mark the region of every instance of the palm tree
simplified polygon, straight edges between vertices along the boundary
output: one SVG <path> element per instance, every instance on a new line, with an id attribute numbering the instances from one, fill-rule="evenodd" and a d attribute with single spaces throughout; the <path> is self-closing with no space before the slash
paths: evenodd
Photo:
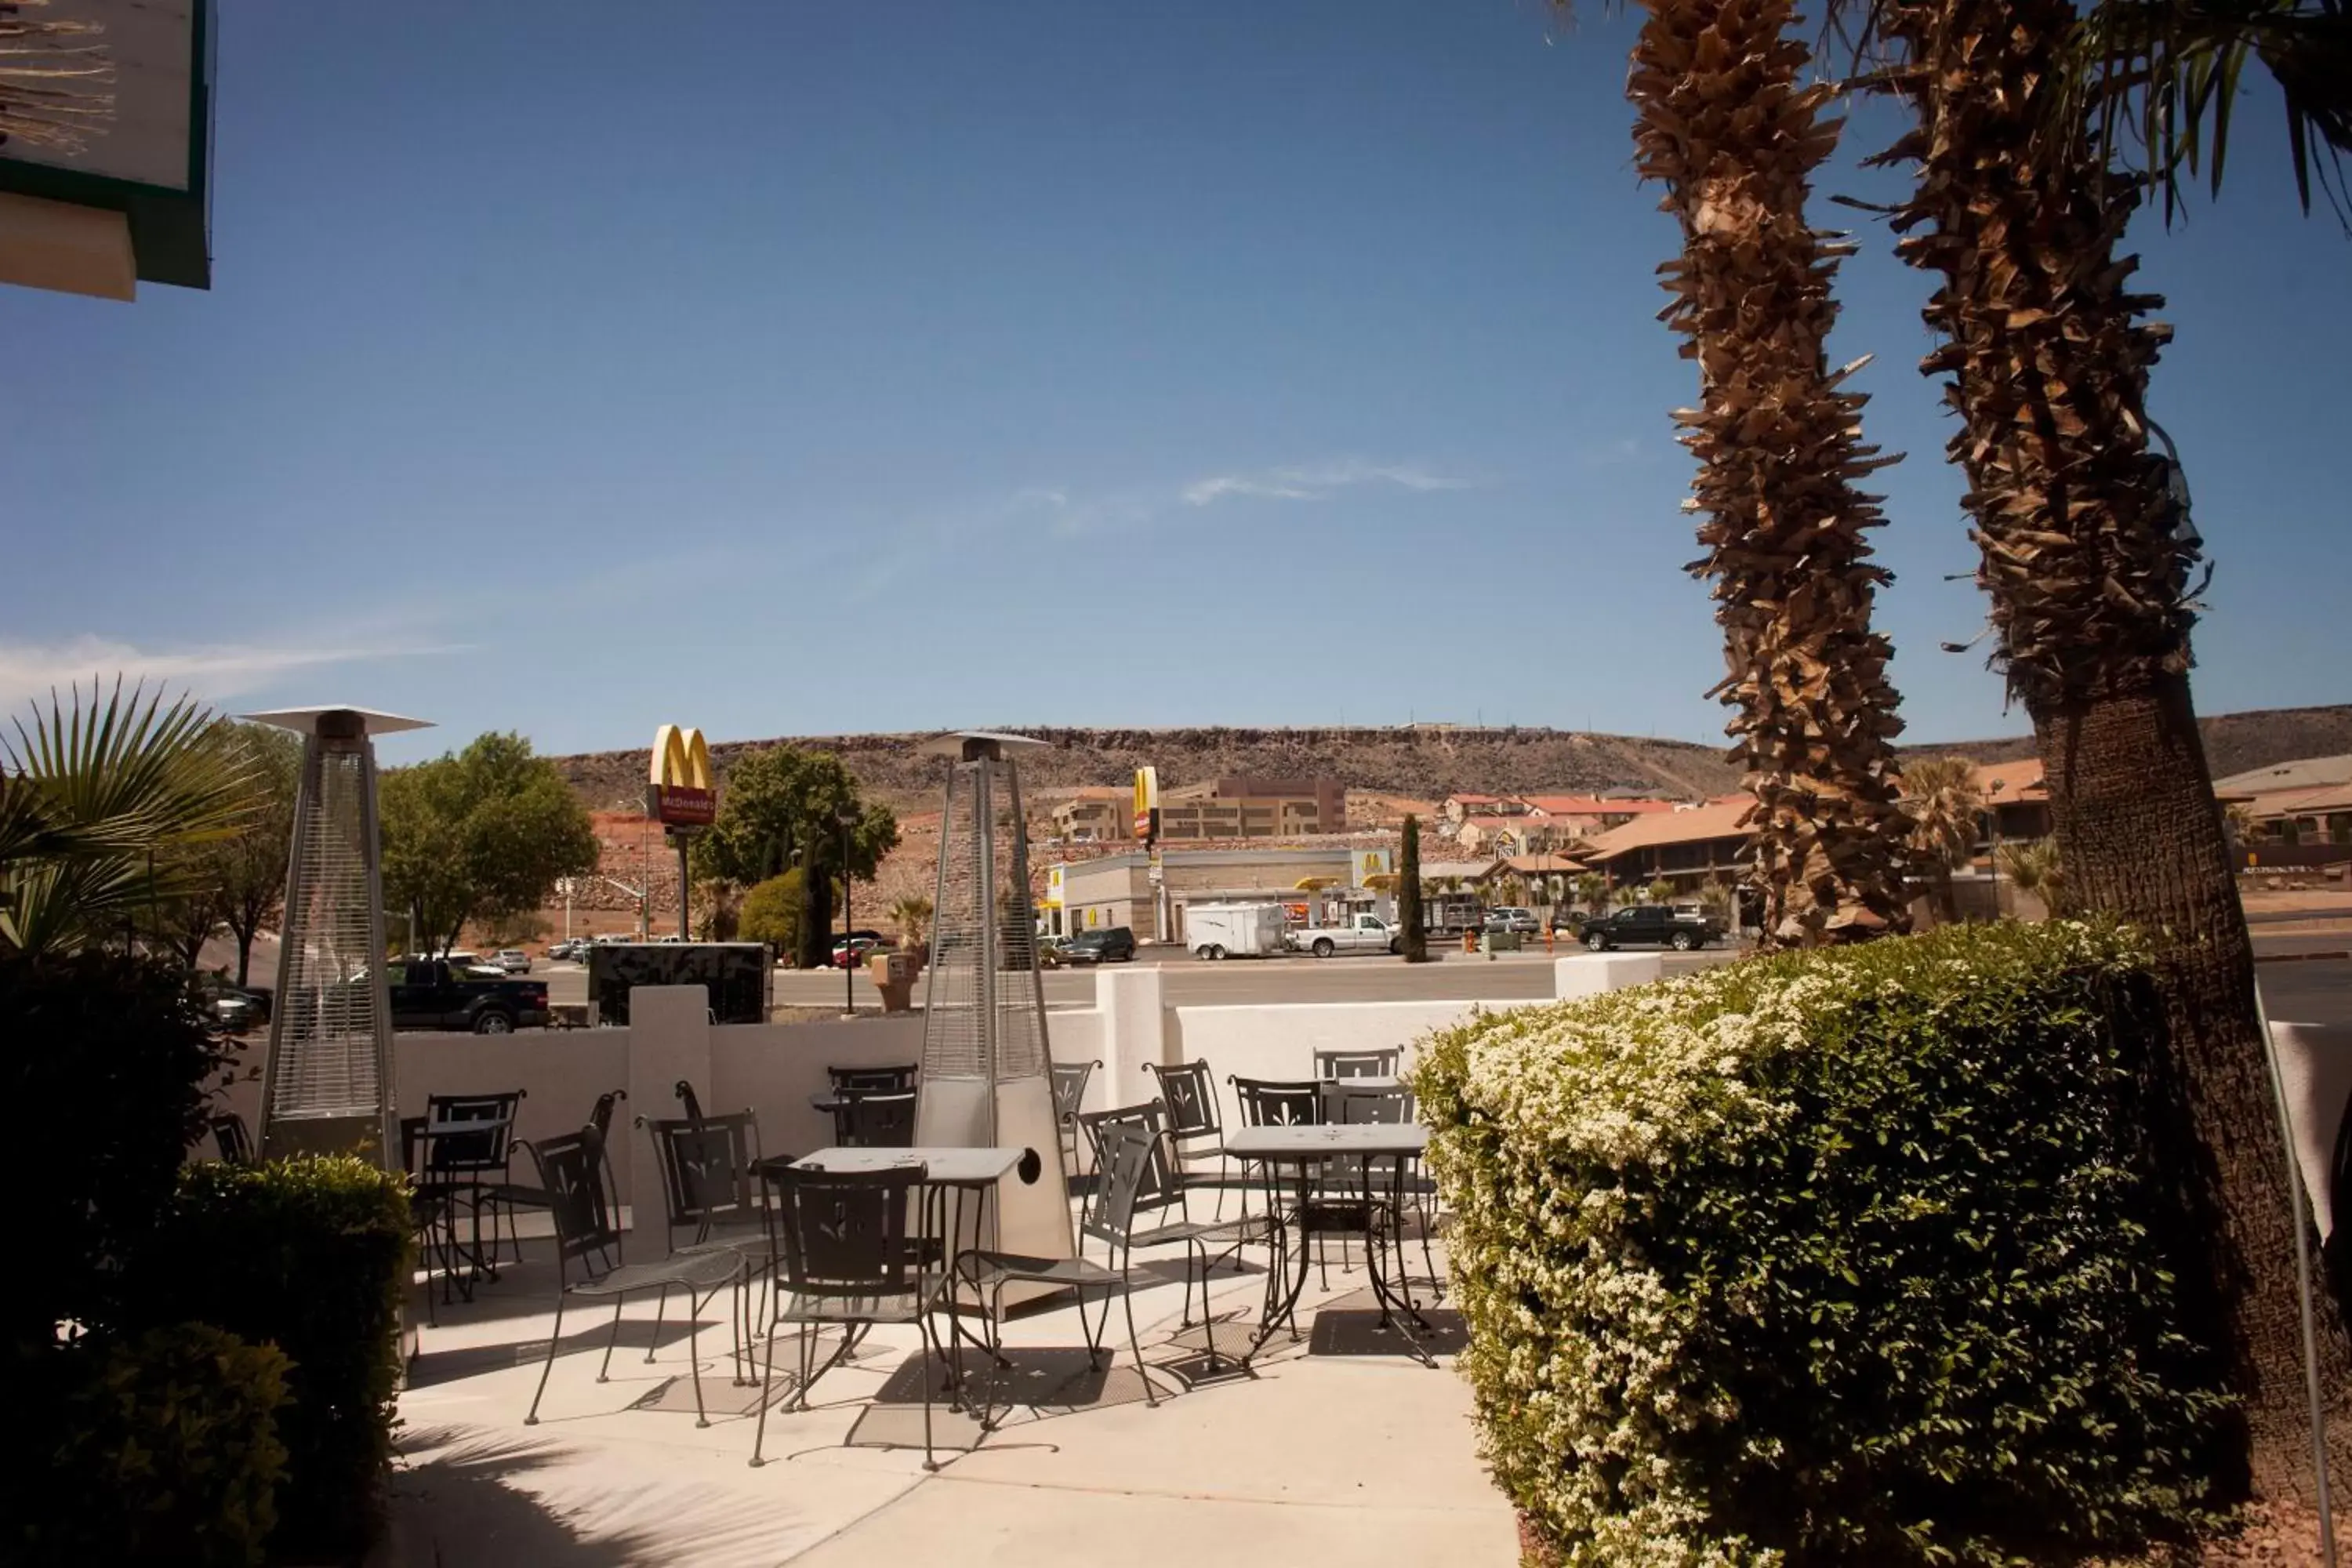
<path id="1" fill-rule="evenodd" d="M 1579 875 L 1574 881 L 1575 896 L 1580 907 L 1590 914 L 1598 915 L 1604 912 L 1610 889 L 1609 878 L 1601 872 L 1589 871 Z"/>
<path id="2" fill-rule="evenodd" d="M 2055 842 L 2048 837 L 2006 847 L 2000 853 L 2000 865 L 2019 892 L 2035 895 L 2051 914 L 2061 912 L 2063 883 L 2062 864 Z"/>
<path id="3" fill-rule="evenodd" d="M 1978 819 L 1984 806 L 1975 762 L 1964 757 L 1951 756 L 1913 762 L 1902 773 L 1903 800 L 1911 826 L 1909 844 L 1933 881 L 1938 919 L 1948 923 L 1959 921 L 1952 873 L 1972 857 L 1978 836 Z"/>
<path id="4" fill-rule="evenodd" d="M 165 707 L 160 694 L 125 693 L 119 679 L 104 705 L 94 684 L 87 707 L 77 686 L 68 705 L 53 696 L 47 712 L 16 721 L 14 740 L 0 739 L 0 947 L 37 952 L 64 951 L 110 939 L 164 903 L 194 890 L 204 863 L 189 850 L 235 836 L 257 805 L 242 752 L 213 742 L 214 715 L 184 697 Z"/>
<path id="5" fill-rule="evenodd" d="M 934 910 L 932 900 L 919 894 L 908 894 L 897 899 L 888 908 L 887 914 L 910 951 L 920 947 L 928 935 Z"/>
<path id="6" fill-rule="evenodd" d="M 1822 117 L 1836 89 L 1799 80 L 1810 52 L 1789 35 L 1795 0 L 1649 0 L 1629 79 L 1640 174 L 1661 184 L 1684 236 L 1681 256 L 1662 268 L 1673 302 L 1665 314 L 1699 367 L 1699 405 L 1675 414 L 1699 467 L 1693 500 L 1706 556 L 1691 570 L 1711 577 L 1730 673 L 1717 690 L 1736 711 L 1727 729 L 1756 805 L 1747 818 L 1766 899 L 1765 940 L 1771 945 L 1810 945 L 1904 925 L 1904 829 L 1894 783 L 1897 695 L 1886 676 L 1891 644 L 1871 626 L 1875 591 L 1889 574 L 1873 562 L 1866 532 L 1883 522 L 1876 498 L 1857 488 L 1866 474 L 1895 460 L 1861 440 L 1863 395 L 1843 388 L 1863 362 L 1832 369 L 1824 347 L 1837 313 L 1831 283 L 1851 244 L 1817 229 L 1805 212 L 1812 174 L 1834 149 L 1839 125 Z"/>
<path id="7" fill-rule="evenodd" d="M 2269 1130 L 2276 1120 L 2255 1003 L 2250 943 L 2189 684 L 2194 577 L 2200 552 L 2172 462 L 2149 448 L 2148 374 L 2170 330 L 2145 319 L 2161 300 L 2131 288 L 2137 258 L 2118 254 L 2127 224 L 2152 182 L 2170 199 L 2176 176 L 2209 144 L 2216 177 L 2240 69 L 2251 58 L 2283 87 L 2305 207 L 2315 153 L 2328 166 L 2352 139 L 2352 14 L 2341 0 L 2107 0 L 2084 14 L 2067 0 L 1853 0 L 1862 39 L 1891 45 L 1893 59 L 1874 79 L 1907 99 L 1917 122 L 1881 160 L 1916 165 L 1915 192 L 1894 215 L 1903 258 L 1939 282 L 1925 317 L 1942 342 L 1921 369 L 1951 378 L 1947 396 L 1963 420 L 1949 453 L 1963 467 L 1999 664 L 2034 725 L 2070 905 L 2117 914 L 2156 936 L 2169 1047 L 2149 1065 L 2168 1145 L 2225 1320 L 2214 1331 L 2228 1350 L 2250 1441 L 2251 1479 L 2263 1494 L 2305 1496 L 2305 1391 L 2287 1173 Z M 2352 1388 L 2352 1348 L 2339 1314 L 2326 1314 L 2319 1347 L 2324 1387 Z M 2146 137 L 2144 178 L 2132 177 L 2126 130 Z"/>

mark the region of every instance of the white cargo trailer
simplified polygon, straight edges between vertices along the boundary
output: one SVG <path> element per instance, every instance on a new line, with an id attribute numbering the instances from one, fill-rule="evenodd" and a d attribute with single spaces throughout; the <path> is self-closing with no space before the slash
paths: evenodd
<path id="1" fill-rule="evenodd" d="M 1273 956 L 1290 951 L 1285 909 L 1278 903 L 1234 903 L 1190 904 L 1185 912 L 1186 944 L 1197 957 L 1214 961 L 1231 957 Z"/>

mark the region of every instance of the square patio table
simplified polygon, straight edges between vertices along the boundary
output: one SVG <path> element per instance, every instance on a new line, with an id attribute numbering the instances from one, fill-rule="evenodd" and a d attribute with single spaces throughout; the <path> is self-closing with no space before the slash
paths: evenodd
<path id="1" fill-rule="evenodd" d="M 942 1200 L 938 1206 L 943 1260 L 949 1268 L 950 1293 L 947 1308 L 952 1331 L 985 1350 L 985 1344 L 971 1336 L 952 1297 L 954 1245 L 963 1235 L 963 1195 L 975 1194 L 975 1234 L 983 1234 L 987 1198 L 1001 1181 L 1023 1164 L 1027 1149 L 999 1146 L 916 1146 L 904 1148 L 827 1147 L 795 1160 L 777 1162 L 799 1169 L 845 1173 L 866 1173 L 920 1165 L 925 1169 L 924 1185 L 935 1199 L 950 1191 L 956 1194 L 952 1221 Z M 929 1234 L 934 1204 L 927 1197 L 919 1228 Z"/>
<path id="2" fill-rule="evenodd" d="M 1430 1131 L 1418 1123 L 1316 1124 L 1244 1127 L 1227 1135 L 1223 1152 L 1238 1159 L 1260 1161 L 1268 1170 L 1268 1206 L 1277 1228 L 1276 1253 L 1283 1266 L 1269 1274 L 1264 1315 L 1244 1363 L 1255 1356 L 1284 1319 L 1292 1319 L 1307 1277 L 1311 1213 L 1318 1202 L 1312 1189 L 1318 1167 L 1336 1160 L 1360 1160 L 1369 1174 L 1371 1160 L 1389 1156 L 1401 1190 L 1404 1163 L 1425 1152 Z M 1408 1296 L 1400 1297 L 1390 1286 L 1381 1266 L 1381 1250 L 1369 1189 L 1365 1201 L 1358 1208 L 1365 1247 L 1368 1272 L 1385 1327 L 1400 1313 L 1397 1324 L 1418 1360 L 1433 1367 L 1434 1361 L 1402 1320 L 1431 1329 Z M 1286 1213 L 1276 1198 L 1277 1167 L 1295 1170 L 1297 1183 L 1296 1200 Z M 1290 1267 L 1287 1237 L 1294 1232 L 1297 1238 L 1297 1265 Z M 1388 1200 L 1392 1206 L 1401 1201 L 1401 1191 L 1392 1191 Z"/>
<path id="3" fill-rule="evenodd" d="M 439 1223 L 431 1227 L 442 1236 L 436 1248 L 428 1236 L 426 1247 L 438 1252 L 444 1264 L 444 1294 L 453 1282 L 466 1301 L 473 1300 L 473 1285 L 486 1279 L 495 1283 L 499 1277 L 494 1261 L 485 1259 L 480 1237 L 480 1207 L 482 1189 L 494 1184 L 482 1180 L 488 1171 L 468 1167 L 436 1171 L 433 1152 L 436 1142 L 502 1132 L 513 1127 L 513 1117 L 488 1117 L 479 1119 L 429 1121 L 415 1130 L 419 1169 L 414 1179 L 419 1194 L 438 1198 Z M 468 1205 L 471 1226 L 469 1245 L 460 1242 L 457 1231 L 456 1200 L 470 1189 L 474 1196 Z M 467 1271 L 461 1279 L 455 1264 L 462 1257 Z"/>

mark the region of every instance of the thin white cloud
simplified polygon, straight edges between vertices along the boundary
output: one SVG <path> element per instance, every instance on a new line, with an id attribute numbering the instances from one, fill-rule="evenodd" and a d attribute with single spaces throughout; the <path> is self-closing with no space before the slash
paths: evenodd
<path id="1" fill-rule="evenodd" d="M 1323 500 L 1342 489 L 1370 485 L 1391 485 L 1420 492 L 1469 489 L 1473 481 L 1408 463 L 1378 463 L 1351 458 L 1317 464 L 1285 467 L 1267 470 L 1212 476 L 1192 482 L 1181 491 L 1185 505 L 1205 507 L 1231 497 L 1307 500 Z"/>
<path id="2" fill-rule="evenodd" d="M 393 647 L 216 645 L 166 651 L 145 649 L 120 640 L 85 635 L 56 645 L 0 644 L 0 708 L 12 708 L 96 677 L 110 688 L 118 673 L 129 683 L 190 690 L 206 700 L 218 700 L 267 687 L 280 677 L 300 669 L 457 650 L 452 647 Z"/>

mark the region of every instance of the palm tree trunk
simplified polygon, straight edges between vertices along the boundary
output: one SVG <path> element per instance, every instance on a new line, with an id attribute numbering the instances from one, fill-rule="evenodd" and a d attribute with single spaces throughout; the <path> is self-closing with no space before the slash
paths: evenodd
<path id="1" fill-rule="evenodd" d="M 2138 194 L 2080 149 L 2038 133 L 2075 11 L 2065 0 L 1932 0 L 1885 6 L 1880 21 L 1909 58 L 1892 79 L 1919 112 L 1919 126 L 1884 158 L 1918 163 L 1917 191 L 1896 219 L 1904 258 L 1942 279 L 1925 317 L 1945 342 L 1921 368 L 1956 377 L 1947 395 L 1965 422 L 1950 450 L 1965 468 L 2000 662 L 2034 723 L 2071 908 L 2116 913 L 2158 942 L 2165 1032 L 2148 1063 L 2159 1163 L 2179 1174 L 2189 1247 L 2183 1274 L 2214 1289 L 2212 1337 L 2230 1358 L 2253 1486 L 2266 1495 L 2309 1497 L 2308 1447 L 2288 1177 L 2254 1004 L 2252 952 L 2188 686 L 2194 541 L 2179 537 L 2162 465 L 2147 452 L 2145 401 L 2148 372 L 2170 330 L 2141 320 L 2160 300 L 2126 290 L 2137 258 L 2115 255 Z M 2337 1313 L 2323 1312 L 2322 1378 L 2339 1403 L 2352 1384 L 2352 1348 Z"/>
<path id="2" fill-rule="evenodd" d="M 1875 590 L 1889 574 L 1873 563 L 1865 533 L 1884 520 L 1855 481 L 1892 460 L 1860 441 L 1862 395 L 1839 389 L 1856 366 L 1832 371 L 1824 343 L 1837 315 L 1831 285 L 1849 243 L 1812 227 L 1804 214 L 1812 173 L 1834 150 L 1839 124 L 1821 118 L 1833 89 L 1798 82 L 1809 53 L 1790 37 L 1792 0 L 1650 0 L 1628 82 L 1641 174 L 1662 183 L 1685 237 L 1682 255 L 1661 269 L 1674 302 L 1665 313 L 1700 369 L 1700 406 L 1675 414 L 1699 468 L 1694 500 L 1707 556 L 1690 570 L 1711 577 L 1730 674 L 1716 691 L 1737 711 L 1726 729 L 1757 805 L 1749 816 L 1769 944 L 1806 945 L 1903 926 L 1904 819 L 1893 779 L 1898 697 L 1885 675 L 1891 645 L 1871 627 Z"/>

